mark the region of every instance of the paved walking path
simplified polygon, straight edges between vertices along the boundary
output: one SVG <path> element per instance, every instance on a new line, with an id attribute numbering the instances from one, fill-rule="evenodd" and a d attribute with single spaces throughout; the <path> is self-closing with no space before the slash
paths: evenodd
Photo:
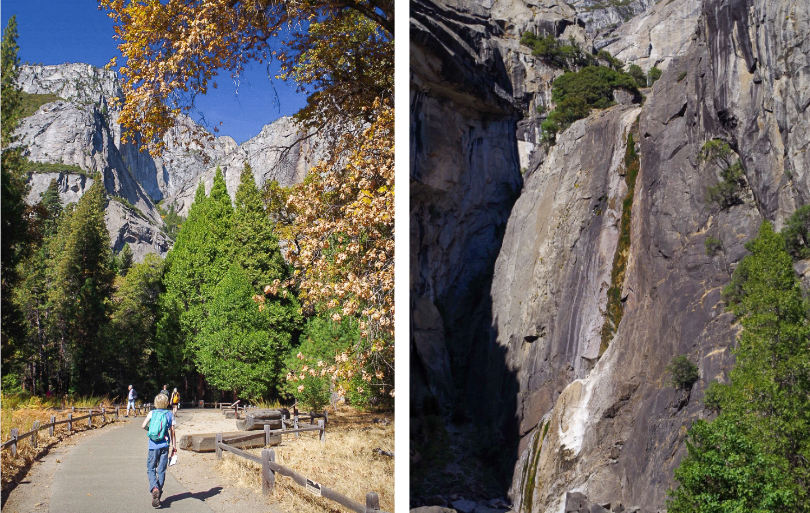
<path id="1" fill-rule="evenodd" d="M 147 446 L 147 434 L 141 427 L 144 416 L 126 419 L 121 415 L 119 423 L 75 434 L 59 443 L 37 461 L 21 481 L 11 492 L 2 509 L 8 513 L 97 513 L 104 512 L 121 513 L 153 511 L 146 472 Z M 246 489 L 218 470 L 214 453 L 202 454 L 180 451 L 178 464 L 167 470 L 161 509 L 176 512 L 253 513 L 282 513 L 272 499 L 262 495 L 259 490 Z M 205 417 L 213 415 L 218 420 L 222 418 L 218 412 L 188 409 L 180 409 L 178 413 L 178 428 L 194 432 L 205 428 Z"/>
<path id="2" fill-rule="evenodd" d="M 54 473 L 49 504 L 49 511 L 94 513 L 111 512 L 120 513 L 153 511 L 146 470 L 147 446 L 146 432 L 141 428 L 143 417 L 135 417 L 121 427 L 104 432 L 76 446 L 61 459 L 58 472 Z M 167 470 L 160 508 L 179 513 L 190 512 L 213 512 L 203 501 L 219 493 L 223 487 L 214 486 L 207 491 L 191 493 Z"/>

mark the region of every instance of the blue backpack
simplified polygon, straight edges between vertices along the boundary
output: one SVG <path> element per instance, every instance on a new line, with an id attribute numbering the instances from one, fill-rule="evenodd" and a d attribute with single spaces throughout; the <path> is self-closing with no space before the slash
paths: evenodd
<path id="1" fill-rule="evenodd" d="M 168 410 L 153 410 L 148 429 L 148 436 L 153 442 L 158 443 L 165 441 L 168 431 L 168 420 L 167 418 Z"/>

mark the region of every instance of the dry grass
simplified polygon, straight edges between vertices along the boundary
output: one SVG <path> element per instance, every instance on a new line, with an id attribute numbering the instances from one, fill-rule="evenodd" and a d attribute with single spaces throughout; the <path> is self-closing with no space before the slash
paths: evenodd
<path id="1" fill-rule="evenodd" d="M 320 443 L 317 432 L 301 434 L 300 438 L 290 435 L 284 435 L 281 445 L 274 447 L 276 462 L 289 468 L 296 472 L 364 505 L 366 493 L 372 491 L 379 495 L 381 509 L 394 512 L 394 459 L 373 452 L 375 448 L 394 452 L 394 417 L 392 413 L 362 413 L 345 406 L 336 416 L 330 415 L 326 433 L 326 443 Z M 289 478 L 277 474 L 274 496 L 279 505 L 288 513 L 345 512 L 351 511 L 333 502 L 312 495 Z M 260 490 L 260 466 L 230 453 L 225 453 L 219 467 L 222 472 L 238 480 L 244 486 Z M 376 419 L 387 419 L 388 423 L 372 422 Z M 260 456 L 261 449 L 249 451 Z"/>
<path id="2" fill-rule="evenodd" d="M 45 424 L 49 422 L 52 415 L 58 420 L 66 419 L 69 412 L 61 410 L 62 398 L 43 398 L 13 394 L 1 394 L 0 399 L 1 412 L 0 429 L 0 437 L 4 443 L 10 438 L 11 428 L 17 428 L 20 434 L 30 431 L 35 421 Z M 49 432 L 46 428 L 38 432 L 38 446 L 34 449 L 30 437 L 18 442 L 17 446 L 18 450 L 17 455 L 13 458 L 10 448 L 4 449 L 0 455 L 0 471 L 2 475 L 2 490 L 5 494 L 20 478 L 26 474 L 34 460 L 60 441 L 68 436 L 66 423 L 55 427 L 53 437 L 49 436 Z M 107 398 L 83 398 L 67 401 L 72 406 L 78 407 L 102 406 L 109 407 L 111 403 Z M 73 433 L 88 430 L 87 420 L 73 422 Z M 113 422 L 114 416 L 114 408 L 113 413 L 107 415 L 107 423 Z M 94 416 L 93 425 L 98 428 L 100 422 Z M 74 417 L 85 415 L 85 412 L 75 412 Z"/>

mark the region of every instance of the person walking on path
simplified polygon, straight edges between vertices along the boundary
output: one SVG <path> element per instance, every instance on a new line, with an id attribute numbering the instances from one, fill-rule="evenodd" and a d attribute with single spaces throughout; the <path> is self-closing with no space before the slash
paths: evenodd
<path id="1" fill-rule="evenodd" d="M 171 403 L 174 416 L 175 414 L 176 416 L 177 410 L 179 407 L 180 397 L 177 388 L 174 388 L 172 393 L 171 396 Z"/>
<path id="2" fill-rule="evenodd" d="M 133 416 L 137 416 L 137 412 L 135 408 L 135 402 L 134 402 L 137 397 L 137 392 L 134 390 L 132 385 L 128 385 L 127 409 L 125 417 L 129 416 L 130 407 L 133 411 Z"/>
<path id="3" fill-rule="evenodd" d="M 174 426 L 174 415 L 168 410 L 169 398 L 160 392 L 154 399 L 155 410 L 150 411 L 143 423 L 142 428 L 148 430 L 148 444 L 147 475 L 149 480 L 150 492 L 152 496 L 152 506 L 156 508 L 160 507 L 160 498 L 162 493 L 169 456 L 169 446 L 172 446 L 172 453 L 176 452 L 176 442 Z"/>
<path id="4" fill-rule="evenodd" d="M 169 393 L 167 389 L 168 385 L 163 385 L 163 387 L 159 394 L 161 394 L 165 395 L 167 398 L 168 400 L 169 396 Z"/>

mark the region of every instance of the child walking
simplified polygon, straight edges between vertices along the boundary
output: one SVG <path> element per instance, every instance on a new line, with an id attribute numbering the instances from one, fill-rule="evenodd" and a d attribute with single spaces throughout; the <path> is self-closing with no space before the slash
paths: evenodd
<path id="1" fill-rule="evenodd" d="M 172 412 L 168 410 L 169 402 L 169 397 L 161 393 L 155 397 L 154 402 L 155 410 L 150 411 L 143 423 L 142 428 L 148 430 L 148 444 L 147 475 L 149 480 L 150 492 L 152 496 L 152 506 L 156 508 L 160 507 L 160 499 L 165 479 L 165 474 L 169 457 L 169 446 L 172 445 L 172 452 L 176 452 L 176 443 L 174 425 L 174 418 Z"/>

